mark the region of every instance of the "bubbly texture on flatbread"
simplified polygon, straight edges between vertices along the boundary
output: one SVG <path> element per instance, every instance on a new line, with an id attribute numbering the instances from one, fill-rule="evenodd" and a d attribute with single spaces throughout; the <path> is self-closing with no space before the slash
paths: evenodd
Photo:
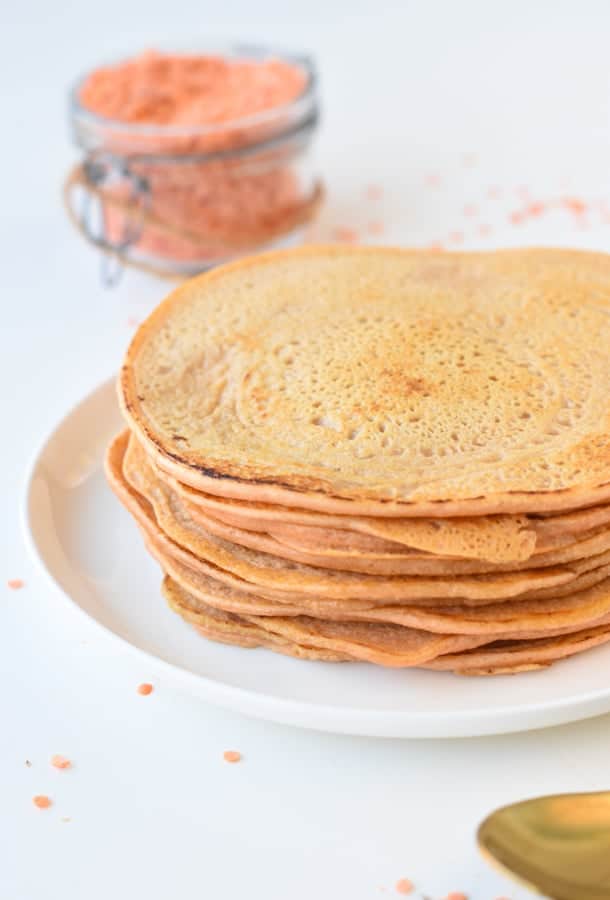
<path id="1" fill-rule="evenodd" d="M 161 468 L 193 487 L 216 494 L 320 508 L 384 515 L 446 515 L 576 508 L 610 498 L 610 358 L 604 350 L 610 339 L 610 259 L 602 254 L 546 249 L 444 254 L 376 248 L 311 248 L 264 255 L 214 270 L 182 285 L 140 326 L 127 353 L 120 380 L 120 396 L 129 424 Z"/>

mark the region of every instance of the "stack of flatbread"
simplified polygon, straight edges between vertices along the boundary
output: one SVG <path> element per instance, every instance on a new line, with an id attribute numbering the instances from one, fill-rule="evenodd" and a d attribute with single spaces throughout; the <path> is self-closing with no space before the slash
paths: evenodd
<path id="1" fill-rule="evenodd" d="M 264 647 L 309 660 L 364 660 L 378 665 L 449 670 L 470 674 L 507 673 L 540 668 L 610 639 L 610 256 L 543 249 L 462 254 L 315 247 L 251 258 L 193 279 L 170 295 L 139 328 L 127 353 L 118 390 L 128 427 L 108 448 L 107 473 L 111 486 L 138 523 L 148 549 L 164 570 L 163 593 L 171 608 L 208 638 L 245 647 Z"/>

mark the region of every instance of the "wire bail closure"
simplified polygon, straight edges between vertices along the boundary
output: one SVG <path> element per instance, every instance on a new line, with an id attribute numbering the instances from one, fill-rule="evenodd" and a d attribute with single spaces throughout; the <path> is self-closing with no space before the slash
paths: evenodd
<path id="1" fill-rule="evenodd" d="M 129 166 L 129 160 L 106 152 L 91 152 L 85 159 L 81 168 L 83 188 L 79 208 L 75 214 L 77 222 L 90 242 L 104 251 L 101 260 L 101 278 L 105 287 L 115 286 L 121 278 L 128 250 L 139 241 L 151 204 L 151 190 L 147 179 L 131 170 Z M 108 237 L 106 225 L 104 190 L 114 186 L 128 186 L 124 201 L 126 214 L 124 218 L 123 230 L 118 240 L 112 240 Z"/>

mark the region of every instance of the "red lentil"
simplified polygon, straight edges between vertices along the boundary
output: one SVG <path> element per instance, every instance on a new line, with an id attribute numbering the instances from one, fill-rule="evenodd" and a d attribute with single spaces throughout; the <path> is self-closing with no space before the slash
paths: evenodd
<path id="1" fill-rule="evenodd" d="M 228 750 L 223 752 L 223 759 L 227 762 L 232 763 L 236 763 L 242 760 L 241 752 L 237 751 Z"/>

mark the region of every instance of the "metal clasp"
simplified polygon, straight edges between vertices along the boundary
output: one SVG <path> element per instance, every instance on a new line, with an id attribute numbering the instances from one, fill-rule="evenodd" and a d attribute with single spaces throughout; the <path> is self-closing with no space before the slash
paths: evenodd
<path id="1" fill-rule="evenodd" d="M 140 239 L 146 217 L 151 205 L 151 191 L 147 179 L 131 170 L 128 159 L 103 152 L 95 152 L 88 155 L 82 166 L 84 182 L 79 214 L 79 220 L 87 238 L 104 252 L 101 267 L 101 277 L 105 286 L 114 286 L 120 280 L 128 250 Z M 123 231 L 118 239 L 111 240 L 107 233 L 104 205 L 105 201 L 104 192 L 114 185 L 128 185 L 128 192 L 121 205 L 125 207 L 123 215 L 124 222 Z"/>

